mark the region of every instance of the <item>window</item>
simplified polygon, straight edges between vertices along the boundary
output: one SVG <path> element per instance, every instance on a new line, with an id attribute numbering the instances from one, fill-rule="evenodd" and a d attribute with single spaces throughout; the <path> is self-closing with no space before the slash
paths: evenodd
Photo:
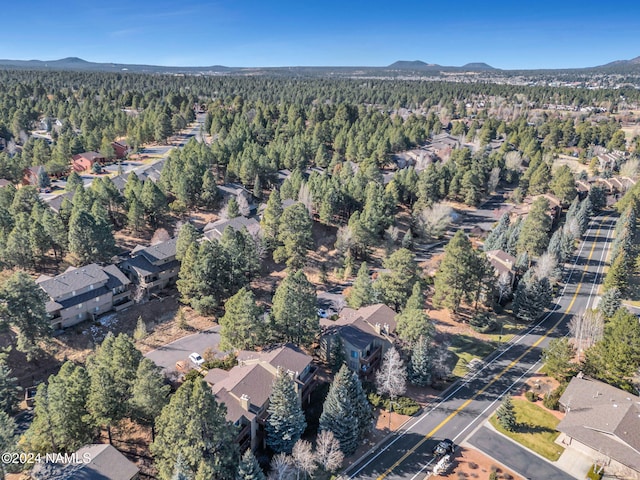
<path id="1" fill-rule="evenodd" d="M 354 350 L 352 350 L 351 353 L 351 358 L 358 358 L 359 356 L 359 352 Z"/>
<path id="2" fill-rule="evenodd" d="M 98 302 L 100 301 L 100 297 L 99 296 L 95 298 L 95 301 Z"/>

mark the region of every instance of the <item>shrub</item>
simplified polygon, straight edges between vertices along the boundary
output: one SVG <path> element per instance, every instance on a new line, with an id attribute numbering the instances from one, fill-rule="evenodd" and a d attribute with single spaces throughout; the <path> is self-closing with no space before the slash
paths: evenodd
<path id="1" fill-rule="evenodd" d="M 531 402 L 536 402 L 538 399 L 538 395 L 534 392 L 530 390 L 525 393 L 525 395 L 526 399 Z"/>
<path id="2" fill-rule="evenodd" d="M 406 397 L 400 397 L 394 400 L 393 411 L 402 415 L 412 416 L 419 412 L 421 408 L 419 404 L 413 399 Z M 376 408 L 380 408 L 389 411 L 390 404 L 390 400 L 376 393 L 368 393 L 368 401 Z"/>
<path id="3" fill-rule="evenodd" d="M 194 380 L 200 378 L 202 378 L 202 374 L 197 370 L 193 369 L 194 370 L 191 370 L 185 374 L 184 379 L 185 382 Z"/>
<path id="4" fill-rule="evenodd" d="M 210 369 L 217 368 L 228 371 L 229 370 L 238 364 L 237 358 L 234 354 L 230 354 L 221 359 L 214 358 L 204 363 L 203 366 L 206 369 Z"/>
<path id="5" fill-rule="evenodd" d="M 601 469 L 595 465 L 592 465 L 588 473 L 587 474 L 587 479 L 592 480 L 600 480 L 602 477 L 602 472 L 598 473 L 597 470 Z"/>
<path id="6" fill-rule="evenodd" d="M 566 384 L 562 384 L 554 390 L 544 396 L 543 401 L 543 405 L 547 408 L 553 410 L 559 410 L 559 400 L 566 388 Z"/>

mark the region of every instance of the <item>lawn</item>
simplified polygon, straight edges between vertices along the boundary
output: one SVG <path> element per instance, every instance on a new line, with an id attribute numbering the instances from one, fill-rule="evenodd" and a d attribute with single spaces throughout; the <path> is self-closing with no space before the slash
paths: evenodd
<path id="1" fill-rule="evenodd" d="M 472 360 L 478 358 L 482 359 L 491 353 L 495 349 L 495 345 L 488 341 L 480 339 L 470 335 L 462 334 L 458 334 L 451 337 L 451 345 L 448 349 L 455 354 L 456 363 L 452 374 L 457 377 L 462 377 L 468 372 L 467 367 L 468 363 Z"/>
<path id="2" fill-rule="evenodd" d="M 554 416 L 538 406 L 525 400 L 514 399 L 513 401 L 518 427 L 515 432 L 509 432 L 499 425 L 495 413 L 490 419 L 490 423 L 500 432 L 529 449 L 552 461 L 557 461 L 565 449 L 553 442 L 560 433 L 556 430 L 559 420 Z"/>

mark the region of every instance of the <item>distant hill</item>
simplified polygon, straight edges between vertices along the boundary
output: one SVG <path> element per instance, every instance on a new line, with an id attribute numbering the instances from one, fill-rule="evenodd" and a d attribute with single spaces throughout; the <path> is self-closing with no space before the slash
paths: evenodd
<path id="1" fill-rule="evenodd" d="M 16 60 L 0 59 L 0 68 L 8 68 L 32 70 L 62 70 L 85 71 L 131 72 L 142 73 L 183 73 L 187 74 L 229 72 L 233 69 L 224 66 L 188 67 L 158 66 L 150 65 L 110 63 L 102 63 L 90 62 L 77 57 L 68 57 L 62 59 L 46 61 L 38 60 Z"/>
<path id="2" fill-rule="evenodd" d="M 492 66 L 482 62 L 474 62 L 472 63 L 468 63 L 462 66 L 461 69 L 470 70 L 470 71 L 491 70 L 497 70 L 496 68 Z"/>
<path id="3" fill-rule="evenodd" d="M 418 70 L 438 68 L 440 66 L 436 64 L 429 64 L 419 60 L 412 61 L 397 61 L 387 67 L 387 68 L 391 69 L 414 70 Z"/>
<path id="4" fill-rule="evenodd" d="M 397 61 L 387 67 L 387 69 L 400 70 L 423 71 L 483 71 L 496 70 L 495 68 L 485 63 L 480 62 L 468 63 L 462 66 L 444 66 L 436 64 L 430 64 L 419 60 L 409 61 L 402 61 Z"/>
<path id="5" fill-rule="evenodd" d="M 593 68 L 600 70 L 625 71 L 640 71 L 640 56 L 639 56 L 629 60 L 618 60 L 602 65 Z"/>

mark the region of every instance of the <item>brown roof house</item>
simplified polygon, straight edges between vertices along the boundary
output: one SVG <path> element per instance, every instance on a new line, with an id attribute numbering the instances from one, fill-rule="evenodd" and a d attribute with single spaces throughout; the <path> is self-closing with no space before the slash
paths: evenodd
<path id="1" fill-rule="evenodd" d="M 72 326 L 83 321 L 113 310 L 119 311 L 131 305 L 130 280 L 114 265 L 103 267 L 94 263 L 78 268 L 71 267 L 62 274 L 55 277 L 42 275 L 35 281 L 50 298 L 45 307 L 55 330 Z"/>
<path id="2" fill-rule="evenodd" d="M 487 259 L 494 269 L 498 277 L 505 276 L 509 276 L 511 285 L 512 287 L 515 279 L 515 268 L 516 258 L 508 253 L 501 250 L 493 250 L 485 252 Z"/>
<path id="3" fill-rule="evenodd" d="M 106 444 L 91 444 L 81 448 L 73 454 L 67 454 L 64 462 L 49 462 L 37 463 L 29 476 L 34 480 L 66 480 L 70 479 L 79 480 L 139 480 L 139 468 L 129 460 L 113 446 Z"/>
<path id="4" fill-rule="evenodd" d="M 94 164 L 97 163 L 103 164 L 107 159 L 102 155 L 96 152 L 86 152 L 78 154 L 72 156 L 72 162 L 71 162 L 73 170 L 77 172 L 82 172 L 91 170 Z"/>
<path id="5" fill-rule="evenodd" d="M 590 456 L 594 462 L 605 465 L 605 471 L 617 478 L 640 479 L 640 397 L 579 374 L 570 382 L 560 400 L 560 406 L 567 413 L 556 429 L 562 434 L 557 441 L 567 448 L 572 448 Z"/>
<path id="6" fill-rule="evenodd" d="M 229 371 L 218 369 L 209 370 L 204 379 L 211 385 L 212 391 L 218 400 L 227 406 L 226 418 L 240 428 L 237 439 L 242 451 L 249 447 L 253 449 L 257 448 L 264 438 L 265 421 L 268 415 L 267 410 L 274 380 L 277 375 L 287 374 L 292 377 L 301 402 L 308 401 L 316 383 L 316 374 L 317 368 L 312 362 L 312 358 L 290 343 L 282 346 L 259 352 L 240 351 L 238 355 L 238 364 Z"/>
<path id="7" fill-rule="evenodd" d="M 328 362 L 333 342 L 341 340 L 347 365 L 351 369 L 363 377 L 369 378 L 380 365 L 383 355 L 392 345 L 397 324 L 395 318 L 396 312 L 384 304 L 375 304 L 358 309 L 344 308 L 337 320 L 333 321 L 327 318 L 322 318 L 320 322 L 324 332 L 320 342 L 321 357 Z"/>
<path id="8" fill-rule="evenodd" d="M 177 279 L 180 267 L 180 263 L 176 258 L 176 247 L 177 237 L 148 247 L 138 246 L 131 251 L 129 257 L 118 265 L 127 275 L 131 281 L 140 288 L 144 296 L 157 292 L 174 284 Z"/>
<path id="9" fill-rule="evenodd" d="M 126 157 L 129 153 L 131 149 L 130 148 L 125 141 L 115 141 L 111 143 L 112 148 L 114 149 L 115 155 L 117 159 L 122 159 Z"/>

